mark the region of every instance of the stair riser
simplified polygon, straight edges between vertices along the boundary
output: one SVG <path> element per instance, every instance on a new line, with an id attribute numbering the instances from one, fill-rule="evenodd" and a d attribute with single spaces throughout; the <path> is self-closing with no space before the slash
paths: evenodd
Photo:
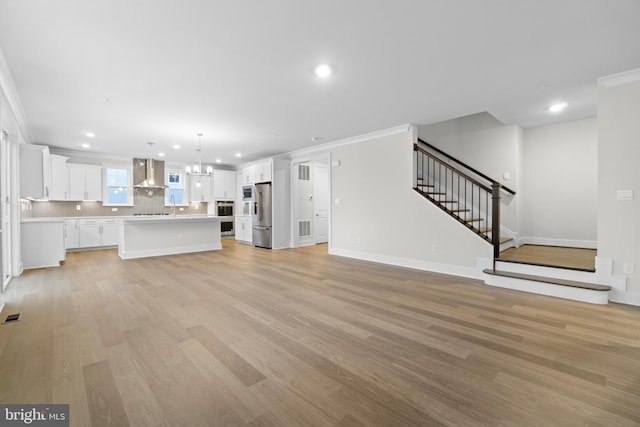
<path id="1" fill-rule="evenodd" d="M 540 266 L 517 263 L 496 261 L 496 269 L 512 272 L 562 279 L 597 284 L 604 284 L 597 281 L 596 273 L 566 269 Z"/>
<path id="2" fill-rule="evenodd" d="M 520 291 L 541 295 L 556 297 L 571 300 L 594 304 L 607 304 L 609 291 L 598 291 L 587 289 L 577 288 L 519 279 L 489 275 L 485 275 L 485 284 L 498 287 Z"/>

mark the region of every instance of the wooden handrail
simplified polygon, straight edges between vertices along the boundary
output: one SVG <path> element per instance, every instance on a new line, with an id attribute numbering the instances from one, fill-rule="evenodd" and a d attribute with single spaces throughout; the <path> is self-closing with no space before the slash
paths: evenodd
<path id="1" fill-rule="evenodd" d="M 443 151 L 423 140 L 418 137 L 418 141 L 444 157 L 455 162 L 466 169 L 490 182 L 491 184 L 498 183 L 498 181 L 494 180 L 486 175 L 478 171 L 472 167 L 457 159 L 451 156 Z M 517 194 L 515 191 L 501 184 L 501 189 L 502 189 L 513 195 Z M 487 191 L 491 191 L 490 189 Z"/>
<path id="2" fill-rule="evenodd" d="M 485 185 L 481 183 L 475 178 L 450 165 L 445 163 L 440 159 L 416 144 L 414 144 L 414 149 L 429 157 L 442 164 L 447 168 L 451 169 L 459 175 L 467 179 L 479 187 L 486 191 L 490 193 L 492 192 L 492 188 Z"/>

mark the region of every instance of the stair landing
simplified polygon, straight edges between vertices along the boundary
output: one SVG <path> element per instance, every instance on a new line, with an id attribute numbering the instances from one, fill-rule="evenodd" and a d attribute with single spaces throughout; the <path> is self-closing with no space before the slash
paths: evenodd
<path id="1" fill-rule="evenodd" d="M 500 258 L 496 260 L 495 267 L 491 267 L 488 263 L 481 267 L 485 278 L 485 283 L 490 285 L 538 294 L 597 304 L 608 304 L 610 287 L 608 283 L 598 283 L 595 273 L 595 250 L 531 245 L 525 245 L 518 248 L 512 248 L 501 252 Z M 506 253 L 508 259 L 503 259 Z"/>
<path id="2" fill-rule="evenodd" d="M 596 249 L 561 247 L 526 244 L 519 247 L 508 248 L 500 253 L 499 261 L 522 263 L 533 265 L 571 269 L 580 271 L 595 272 L 595 260 L 597 252 Z"/>

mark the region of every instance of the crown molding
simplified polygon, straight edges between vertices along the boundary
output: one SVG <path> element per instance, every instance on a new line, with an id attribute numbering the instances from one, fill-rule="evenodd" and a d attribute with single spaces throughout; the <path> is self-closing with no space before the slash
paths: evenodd
<path id="1" fill-rule="evenodd" d="M 0 89 L 5 96 L 22 135 L 24 139 L 27 143 L 32 143 L 32 136 L 27 123 L 26 116 L 11 74 L 8 64 L 1 48 L 0 49 Z"/>
<path id="2" fill-rule="evenodd" d="M 274 156 L 280 158 L 294 158 L 320 152 L 328 151 L 334 148 L 346 145 L 363 142 L 382 137 L 409 132 L 412 126 L 411 124 L 405 124 L 394 127 L 380 130 L 347 138 L 308 147 Z"/>
<path id="3" fill-rule="evenodd" d="M 598 85 L 601 85 L 605 87 L 612 87 L 635 82 L 640 81 L 640 67 L 639 69 L 631 70 L 611 75 L 598 78 Z"/>

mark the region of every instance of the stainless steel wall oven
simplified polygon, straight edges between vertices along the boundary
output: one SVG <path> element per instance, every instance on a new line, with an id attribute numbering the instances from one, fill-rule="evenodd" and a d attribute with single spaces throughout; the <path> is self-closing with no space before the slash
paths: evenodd
<path id="1" fill-rule="evenodd" d="M 221 217 L 221 236 L 232 236 L 235 234 L 234 229 L 234 201 L 216 201 L 216 212 L 217 216 Z"/>

